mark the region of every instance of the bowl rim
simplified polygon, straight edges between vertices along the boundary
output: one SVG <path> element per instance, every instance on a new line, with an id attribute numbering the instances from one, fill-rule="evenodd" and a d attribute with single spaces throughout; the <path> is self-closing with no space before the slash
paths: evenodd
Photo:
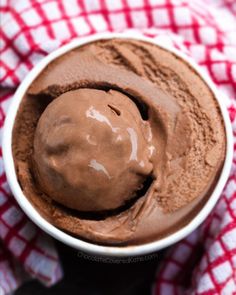
<path id="1" fill-rule="evenodd" d="M 8 110 L 4 125 L 2 146 L 3 158 L 7 180 L 11 190 L 18 204 L 28 217 L 39 227 L 44 231 L 56 239 L 78 250 L 91 254 L 106 256 L 121 257 L 142 255 L 163 249 L 179 241 L 187 236 L 201 224 L 212 210 L 219 198 L 230 173 L 230 170 L 233 157 L 233 139 L 232 128 L 226 107 L 220 99 L 220 94 L 208 75 L 188 56 L 182 52 L 153 38 L 143 36 L 135 32 L 129 32 L 125 33 L 101 33 L 93 35 L 74 39 L 69 43 L 52 52 L 41 60 L 28 74 L 22 82 L 15 93 Z M 226 134 L 226 154 L 223 167 L 217 183 L 210 197 L 195 217 L 187 224 L 175 232 L 165 237 L 155 241 L 139 245 L 123 246 L 106 246 L 91 243 L 75 237 L 59 229 L 43 218 L 34 206 L 30 202 L 24 194 L 17 179 L 17 175 L 15 169 L 12 151 L 12 133 L 16 115 L 21 101 L 28 87 L 46 66 L 53 60 L 73 49 L 98 40 L 111 39 L 115 38 L 130 39 L 142 41 L 156 45 L 174 54 L 189 65 L 203 80 L 209 87 L 218 103 L 223 118 Z"/>

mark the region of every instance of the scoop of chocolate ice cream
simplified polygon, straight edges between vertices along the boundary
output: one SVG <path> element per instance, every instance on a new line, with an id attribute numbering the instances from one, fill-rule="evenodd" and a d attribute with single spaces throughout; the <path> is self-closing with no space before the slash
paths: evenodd
<path id="1" fill-rule="evenodd" d="M 141 189 L 145 178 L 152 172 L 152 164 L 150 160 L 152 151 L 151 142 L 151 130 L 148 123 L 143 121 L 136 105 L 129 97 L 117 91 L 111 90 L 107 92 L 94 89 L 80 89 L 64 93 L 49 104 L 41 116 L 36 129 L 34 140 L 33 167 L 37 181 L 44 193 L 59 203 L 73 209 L 84 211 L 100 211 L 114 209 L 124 205 L 126 201 L 135 197 L 137 191 Z"/>

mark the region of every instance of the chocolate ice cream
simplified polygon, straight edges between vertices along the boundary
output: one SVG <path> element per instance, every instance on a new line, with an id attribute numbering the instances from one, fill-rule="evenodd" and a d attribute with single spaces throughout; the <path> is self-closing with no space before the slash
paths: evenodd
<path id="1" fill-rule="evenodd" d="M 128 97 L 121 93 L 113 90 L 105 91 L 85 88 L 66 92 L 51 102 L 41 116 L 35 132 L 33 159 L 34 163 L 32 167 L 37 181 L 43 191 L 54 200 L 70 208 L 85 211 L 100 211 L 119 208 L 127 201 L 135 197 L 138 190 L 142 188 L 143 183 L 152 170 L 151 156 L 153 151 L 151 143 L 151 132 L 147 123 L 141 119 L 137 106 Z"/>
<path id="2" fill-rule="evenodd" d="M 32 203 L 46 219 L 59 228 L 95 243 L 127 245 L 139 244 L 156 240 L 173 232 L 185 225 L 197 214 L 209 197 L 220 173 L 225 155 L 225 130 L 220 110 L 212 92 L 198 74 L 182 60 L 173 54 L 155 45 L 140 41 L 121 39 L 97 41 L 73 50 L 56 59 L 45 68 L 30 86 L 23 99 L 16 118 L 13 134 L 13 152 L 19 181 L 23 191 Z"/>

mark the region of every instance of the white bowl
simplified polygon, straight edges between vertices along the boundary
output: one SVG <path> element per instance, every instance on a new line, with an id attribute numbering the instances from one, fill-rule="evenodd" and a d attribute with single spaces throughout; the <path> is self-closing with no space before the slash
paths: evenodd
<path id="1" fill-rule="evenodd" d="M 37 64 L 27 76 L 16 91 L 7 115 L 5 122 L 3 137 L 3 158 L 5 166 L 7 179 L 14 196 L 19 205 L 29 218 L 43 230 L 53 237 L 70 246 L 88 253 L 109 256 L 120 256 L 118 257 L 141 255 L 153 252 L 162 249 L 175 243 L 187 236 L 201 224 L 212 210 L 219 198 L 229 175 L 233 156 L 233 138 L 231 125 L 226 107 L 221 101 L 218 94 L 215 86 L 207 75 L 187 56 L 175 49 L 159 43 L 155 40 L 132 33 L 117 34 L 119 33 L 111 33 L 99 34 L 88 37 L 77 39 L 55 51 L 50 54 Z M 12 150 L 12 132 L 16 115 L 21 101 L 26 91 L 29 86 L 39 74 L 51 61 L 65 53 L 79 46 L 101 39 L 109 39 L 111 38 L 128 38 L 145 41 L 159 46 L 173 53 L 178 56 L 190 65 L 202 78 L 207 84 L 214 94 L 219 104 L 225 125 L 227 142 L 226 149 L 226 155 L 223 167 L 218 181 L 213 192 L 203 207 L 195 217 L 185 226 L 168 236 L 153 242 L 135 246 L 117 247 L 119 246 L 102 246 L 87 242 L 68 234 L 54 226 L 41 216 L 23 193 L 18 181 L 14 165 Z"/>

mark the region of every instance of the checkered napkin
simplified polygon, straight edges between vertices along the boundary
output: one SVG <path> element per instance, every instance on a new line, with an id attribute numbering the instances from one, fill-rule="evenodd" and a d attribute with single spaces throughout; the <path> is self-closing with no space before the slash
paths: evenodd
<path id="1" fill-rule="evenodd" d="M 1 52 L 0 69 L 1 94 L 0 99 L 0 122 L 1 132 L 9 102 L 17 87 L 32 67 L 46 55 L 75 37 L 88 35 L 104 31 L 118 31 L 131 30 L 154 38 L 164 43 L 173 45 L 192 57 L 211 77 L 221 92 L 222 101 L 227 105 L 236 138 L 236 0 L 194 0 L 190 1 L 174 0 L 33 0 L 1 0 L 1 25 L 0 48 Z M 236 144 L 235 146 L 234 161 L 230 178 L 214 211 L 200 228 L 185 239 L 169 249 L 168 253 L 158 269 L 153 289 L 153 294 L 236 294 Z M 27 219 L 16 203 L 9 190 L 2 164 L 2 158 L 0 153 L 0 294 L 9 292 L 19 286 L 25 278 L 35 277 L 50 286 L 61 278 L 61 270 L 57 254 L 51 240 Z"/>

